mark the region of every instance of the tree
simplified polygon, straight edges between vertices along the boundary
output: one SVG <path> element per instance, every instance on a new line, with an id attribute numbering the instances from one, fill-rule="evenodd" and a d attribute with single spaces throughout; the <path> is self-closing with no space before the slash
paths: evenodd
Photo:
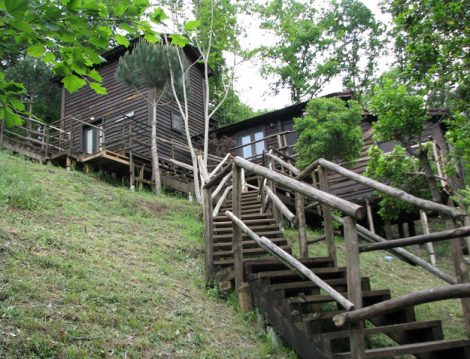
<path id="1" fill-rule="evenodd" d="M 359 157 L 360 152 L 362 145 L 362 131 L 359 125 L 362 119 L 362 110 L 359 104 L 353 100 L 346 102 L 337 98 L 320 98 L 309 101 L 306 111 L 303 117 L 294 119 L 294 128 L 299 134 L 295 147 L 298 154 L 297 162 L 298 168 L 303 168 L 318 158 L 324 158 L 335 161 L 344 161 L 349 163 Z"/>
<path id="2" fill-rule="evenodd" d="M 14 65 L 6 69 L 6 79 L 24 84 L 24 92 L 22 98 L 23 103 L 27 104 L 27 110 L 31 116 L 34 116 L 47 122 L 52 122 L 57 120 L 60 115 L 60 95 L 58 86 L 51 85 L 51 80 L 53 73 L 50 67 L 39 59 L 27 57 L 19 61 Z"/>
<path id="3" fill-rule="evenodd" d="M 369 107 L 372 113 L 378 117 L 378 121 L 374 123 L 374 139 L 377 141 L 397 141 L 405 148 L 409 155 L 417 158 L 424 171 L 427 182 L 432 194 L 432 200 L 439 202 L 442 200 L 428 156 L 428 147 L 423 145 L 421 135 L 427 121 L 428 117 L 426 113 L 424 100 L 422 96 L 410 94 L 405 85 L 398 84 L 391 78 L 385 77 L 382 85 L 376 86 L 370 99 L 369 103 Z M 418 147 L 414 148 L 413 143 L 417 143 Z"/>
<path id="4" fill-rule="evenodd" d="M 105 61 L 99 54 L 108 49 L 111 44 L 115 43 L 128 46 L 129 42 L 125 35 L 133 37 L 143 34 L 148 41 L 155 42 L 157 39 L 147 18 L 159 24 L 164 17 L 163 11 L 159 8 L 145 16 L 149 4 L 149 0 L 123 0 L 119 1 L 109 0 L 0 0 L 0 43 L 0 59 L 14 59 L 18 54 L 31 56 L 51 65 L 55 74 L 62 77 L 62 82 L 68 91 L 74 92 L 87 84 L 99 94 L 107 93 L 101 85 L 102 79 L 93 66 Z M 16 113 L 25 111 L 17 97 L 24 92 L 24 86 L 19 82 L 7 81 L 3 72 L 0 72 L 0 119 L 5 118 L 7 125 L 20 124 L 22 119 Z"/>
<path id="5" fill-rule="evenodd" d="M 146 98 L 152 106 L 151 135 L 152 175 L 154 180 L 156 193 L 160 193 L 161 187 L 157 142 L 157 107 L 162 99 L 168 99 L 171 90 L 170 77 L 170 72 L 173 71 L 175 79 L 175 91 L 181 94 L 182 79 L 182 75 L 179 71 L 183 70 L 178 66 L 178 59 L 175 51 L 179 50 L 175 47 L 164 46 L 164 44 L 151 44 L 144 40 L 140 40 L 135 46 L 132 52 L 128 52 L 121 57 L 116 72 L 116 78 L 127 86 L 135 89 L 138 93 Z M 148 89 L 148 99 L 141 91 L 142 88 Z"/>
<path id="6" fill-rule="evenodd" d="M 398 145 L 389 153 L 385 153 L 377 146 L 375 145 L 370 147 L 368 152 L 369 158 L 365 175 L 376 180 L 391 186 L 395 187 L 422 198 L 430 198 L 430 191 L 424 176 L 419 173 L 421 169 L 417 159 L 409 156 L 403 147 Z M 390 196 L 382 195 L 382 199 L 379 203 L 381 208 L 378 213 L 386 220 L 396 220 L 403 211 L 410 214 L 415 213 L 416 209 L 413 205 Z"/>
<path id="7" fill-rule="evenodd" d="M 276 80 L 273 85 L 273 90 L 276 94 L 280 87 L 287 87 L 291 93 L 291 101 L 296 102 L 314 97 L 332 78 L 339 75 L 343 76 L 343 85 L 360 92 L 365 88 L 376 67 L 376 57 L 381 48 L 380 37 L 383 31 L 381 24 L 376 20 L 372 12 L 359 0 L 332 0 L 326 9 L 321 9 L 315 2 L 270 0 L 267 5 L 256 7 L 263 20 L 261 27 L 271 32 L 278 39 L 273 46 L 262 46 L 254 51 L 264 63 L 261 73 L 266 77 L 275 76 Z"/>

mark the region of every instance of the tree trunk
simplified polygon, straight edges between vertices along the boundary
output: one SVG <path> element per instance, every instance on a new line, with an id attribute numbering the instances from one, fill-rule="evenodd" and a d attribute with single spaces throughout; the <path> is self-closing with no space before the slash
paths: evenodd
<path id="1" fill-rule="evenodd" d="M 156 92 L 156 88 L 148 90 L 151 92 L 152 111 L 151 132 L 151 145 L 152 167 L 152 175 L 154 182 L 155 187 L 155 191 L 158 195 L 161 191 L 161 183 L 159 163 L 157 144 L 157 115 Z"/>
<path id="2" fill-rule="evenodd" d="M 421 165 L 422 166 L 425 173 L 425 177 L 427 181 L 431 191 L 433 201 L 440 203 L 442 203 L 442 198 L 439 190 L 436 183 L 435 179 L 429 160 L 427 156 L 427 150 L 420 150 L 418 153 L 418 158 Z"/>
<path id="3" fill-rule="evenodd" d="M 30 97 L 29 102 L 28 110 L 29 112 L 28 119 L 26 122 L 27 132 L 27 136 L 26 134 L 27 139 L 30 139 L 31 137 L 32 124 L 32 120 L 33 102 L 32 97 Z"/>

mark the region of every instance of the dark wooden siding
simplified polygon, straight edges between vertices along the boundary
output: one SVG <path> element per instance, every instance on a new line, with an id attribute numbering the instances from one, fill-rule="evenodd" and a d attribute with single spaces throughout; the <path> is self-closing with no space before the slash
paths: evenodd
<path id="1" fill-rule="evenodd" d="M 83 152 L 82 137 L 84 124 L 69 119 L 72 116 L 86 122 L 91 122 L 90 118 L 103 119 L 105 128 L 113 128 L 106 131 L 106 137 L 105 142 L 114 144 L 124 139 L 123 134 L 128 130 L 121 125 L 117 125 L 116 121 L 122 118 L 124 114 L 134 112 L 133 120 L 135 124 L 132 130 L 138 140 L 149 145 L 136 145 L 134 152 L 143 156 L 150 157 L 150 120 L 152 113 L 151 107 L 146 100 L 137 94 L 135 90 L 128 88 L 117 81 L 114 76 L 118 62 L 114 61 L 99 68 L 99 72 L 103 78 L 103 84 L 107 89 L 108 95 L 97 95 L 88 87 L 81 89 L 73 94 L 66 92 L 64 98 L 63 129 L 73 132 L 73 152 L 79 154 Z M 203 118 L 203 75 L 197 67 L 193 66 L 190 71 L 190 79 L 191 95 L 189 99 L 189 124 L 191 135 L 201 133 L 204 127 Z M 157 135 L 168 140 L 173 139 L 187 144 L 185 133 L 172 130 L 172 111 L 179 113 L 177 104 L 173 100 L 173 103 L 160 105 L 157 110 L 158 124 Z M 171 156 L 170 144 L 159 143 L 159 154 L 167 157 Z M 176 157 L 187 162 L 189 156 L 181 151 L 175 151 Z M 140 92 L 146 96 L 148 91 L 144 89 Z M 111 151 L 119 146 L 109 146 Z"/>

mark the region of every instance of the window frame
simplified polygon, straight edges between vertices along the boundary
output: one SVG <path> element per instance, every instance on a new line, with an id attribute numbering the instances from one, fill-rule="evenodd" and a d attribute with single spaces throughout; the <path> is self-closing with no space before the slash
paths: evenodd
<path id="1" fill-rule="evenodd" d="M 256 134 L 261 133 L 262 135 L 262 141 L 255 143 L 253 143 L 249 146 L 239 147 L 238 153 L 242 158 L 249 159 L 253 159 L 261 157 L 263 152 L 266 148 L 265 137 L 265 132 L 264 127 L 259 127 L 255 128 L 249 129 L 242 132 L 237 135 L 237 140 L 238 146 L 243 146 L 242 138 L 249 136 L 251 142 L 257 141 L 256 138 Z M 250 156 L 245 157 L 244 152 L 245 147 L 250 149 Z M 262 149 L 260 153 L 257 153 L 257 144 L 262 144 Z"/>
<path id="2" fill-rule="evenodd" d="M 183 133 L 183 119 L 180 113 L 177 111 L 172 110 L 171 113 L 171 129 L 176 132 L 181 133 Z M 174 118 L 177 117 L 179 118 L 179 122 L 180 128 L 176 128 L 174 125 Z"/>

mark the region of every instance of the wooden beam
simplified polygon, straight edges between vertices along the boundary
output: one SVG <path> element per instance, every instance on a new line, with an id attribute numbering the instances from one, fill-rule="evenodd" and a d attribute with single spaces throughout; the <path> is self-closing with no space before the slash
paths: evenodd
<path id="1" fill-rule="evenodd" d="M 271 200 L 272 202 L 280 211 L 292 224 L 296 224 L 297 222 L 297 218 L 295 214 L 291 212 L 278 196 L 273 192 L 269 186 L 264 186 L 266 193 Z"/>
<path id="2" fill-rule="evenodd" d="M 232 191 L 232 186 L 228 186 L 225 190 L 220 198 L 217 203 L 216 206 L 213 211 L 213 214 L 214 218 L 218 214 L 221 207 L 225 201 L 225 200 L 227 196 L 231 189 Z"/>
<path id="3" fill-rule="evenodd" d="M 334 231 L 332 213 L 331 207 L 327 205 L 323 204 L 322 207 L 323 218 L 326 241 L 329 257 L 334 261 L 335 267 L 337 262 L 336 251 L 336 247 L 334 237 Z M 323 191 L 329 193 L 329 188 L 327 174 L 326 170 L 323 167 L 319 166 L 318 169 L 320 188 Z"/>
<path id="4" fill-rule="evenodd" d="M 229 172 L 220 182 L 214 191 L 213 190 L 212 197 L 214 199 L 216 197 L 225 185 L 227 181 L 231 178 L 232 174 L 232 172 Z"/>
<path id="5" fill-rule="evenodd" d="M 450 284 L 456 284 L 457 280 L 426 261 L 420 258 L 408 251 L 402 248 L 397 248 L 388 250 L 390 253 L 395 255 L 399 258 L 403 260 L 403 259 L 420 266 L 437 277 L 445 281 Z M 363 238 L 367 240 L 371 240 L 377 242 L 389 242 L 384 238 L 379 236 L 373 233 L 362 226 L 357 224 L 356 227 L 359 235 Z M 334 220 L 343 225 L 343 222 L 341 218 L 333 216 Z"/>
<path id="6" fill-rule="evenodd" d="M 214 272 L 213 257 L 213 221 L 212 208 L 211 189 L 203 189 L 203 200 L 204 222 L 204 237 L 205 259 L 205 278 L 206 284 L 210 284 L 213 279 Z"/>
<path id="7" fill-rule="evenodd" d="M 225 163 L 230 159 L 231 155 L 230 153 L 227 153 L 225 157 L 223 159 L 209 175 L 209 179 L 210 179 L 215 176 Z"/>
<path id="8" fill-rule="evenodd" d="M 422 228 L 424 234 L 430 234 L 428 219 L 425 211 L 421 210 L 420 211 L 420 217 Z M 428 252 L 430 256 L 430 261 L 432 265 L 436 265 L 436 257 L 434 251 L 434 247 L 432 242 L 427 242 L 426 245 Z"/>
<path id="9" fill-rule="evenodd" d="M 200 171 L 204 183 L 205 183 L 209 180 L 209 176 L 207 172 L 207 169 L 204 163 L 202 154 L 198 154 L 197 156 L 197 160 L 199 169 L 199 173 Z M 192 165 L 191 168 L 192 170 Z"/>
<path id="10" fill-rule="evenodd" d="M 306 178 L 316 170 L 318 166 L 318 161 L 314 161 L 304 169 L 298 173 L 298 175 L 294 178 L 300 181 Z"/>
<path id="11" fill-rule="evenodd" d="M 242 233 L 240 227 L 234 221 L 232 224 L 232 247 L 234 262 L 234 267 L 235 289 L 237 294 L 239 290 L 242 282 L 244 282 L 243 253 Z M 232 170 L 232 211 L 235 216 L 239 218 L 241 217 L 241 196 L 242 192 L 241 173 L 241 168 L 234 163 L 231 164 Z"/>
<path id="12" fill-rule="evenodd" d="M 368 244 L 360 246 L 360 252 L 365 252 L 393 248 L 402 247 L 417 244 L 421 244 L 429 242 L 433 242 L 463 237 L 470 234 L 470 226 L 467 226 L 445 231 L 430 233 L 407 238 L 398 239 L 381 243 Z"/>
<path id="13" fill-rule="evenodd" d="M 308 241 L 306 229 L 305 207 L 305 203 L 304 198 L 301 194 L 297 193 L 296 192 L 295 197 L 296 213 L 298 230 L 299 244 L 299 252 L 300 258 L 308 258 Z"/>
<path id="14" fill-rule="evenodd" d="M 219 183 L 219 181 L 223 178 L 231 171 L 232 171 L 232 165 L 233 164 L 229 163 L 221 170 L 220 170 L 218 174 L 217 174 L 206 182 L 203 187 L 204 189 L 208 188 L 212 188 L 215 184 Z"/>
<path id="15" fill-rule="evenodd" d="M 286 168 L 290 171 L 295 175 L 298 175 L 300 171 L 294 166 L 291 164 L 283 160 L 275 155 L 271 153 L 267 153 L 266 155 L 276 162 L 282 166 Z"/>
<path id="16" fill-rule="evenodd" d="M 335 316 L 333 320 L 336 326 L 340 327 L 348 323 L 353 323 L 360 322 L 367 319 L 396 311 L 400 309 L 410 307 L 421 304 L 437 301 L 458 298 L 466 298 L 470 297 L 470 286 L 469 282 L 464 284 L 458 284 L 442 287 L 423 290 L 400 297 L 388 300 L 360 309 L 349 312 L 342 313 Z"/>
<path id="17" fill-rule="evenodd" d="M 365 185 L 378 191 L 399 199 L 405 202 L 409 203 L 422 209 L 432 210 L 450 217 L 455 218 L 460 217 L 466 214 L 455 208 L 431 201 L 416 197 L 400 189 L 389 186 L 367 177 L 363 176 L 324 159 L 319 159 L 318 164 L 343 176 L 349 179 Z"/>
<path id="18" fill-rule="evenodd" d="M 225 214 L 232 220 L 233 224 L 239 228 L 244 233 L 245 233 L 259 245 L 268 252 L 277 258 L 286 265 L 294 270 L 302 276 L 309 279 L 316 285 L 327 293 L 343 307 L 348 310 L 354 309 L 354 305 L 347 299 L 320 278 L 298 260 L 265 237 L 260 237 L 241 221 L 239 217 L 227 210 Z"/>
<path id="19" fill-rule="evenodd" d="M 368 198 L 365 199 L 366 203 L 367 217 L 370 231 L 374 233 L 375 233 L 375 229 L 373 217 L 372 209 L 370 204 Z"/>
<path id="20" fill-rule="evenodd" d="M 279 184 L 293 192 L 298 192 L 302 194 L 306 197 L 315 199 L 324 204 L 326 204 L 333 208 L 337 209 L 348 215 L 358 218 L 363 218 L 364 214 L 364 209 L 363 207 L 328 193 L 316 189 L 309 185 L 259 165 L 253 163 L 238 156 L 234 158 L 234 162 L 239 166 L 245 169 L 270 180 L 275 183 Z"/>

